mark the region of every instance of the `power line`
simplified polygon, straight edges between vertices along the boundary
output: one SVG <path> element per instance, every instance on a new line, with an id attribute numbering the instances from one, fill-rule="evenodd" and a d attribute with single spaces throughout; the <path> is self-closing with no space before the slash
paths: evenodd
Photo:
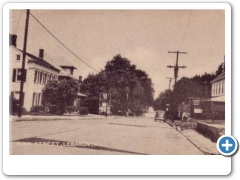
<path id="1" fill-rule="evenodd" d="M 89 65 L 89 64 L 84 61 L 72 51 L 65 45 L 53 34 L 37 19 L 30 11 L 30 14 L 43 28 L 55 39 L 66 49 L 78 59 L 81 61 L 90 68 L 97 72 L 99 72 L 94 68 Z"/>
<path id="2" fill-rule="evenodd" d="M 190 11 L 190 14 L 187 22 L 187 26 L 186 26 L 184 34 L 181 42 L 181 46 L 182 46 L 184 41 L 187 34 L 187 33 L 189 26 L 192 16 L 192 11 Z"/>

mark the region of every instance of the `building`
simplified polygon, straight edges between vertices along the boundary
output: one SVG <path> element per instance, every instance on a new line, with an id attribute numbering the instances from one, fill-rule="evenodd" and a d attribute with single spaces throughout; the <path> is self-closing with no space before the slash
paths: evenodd
<path id="1" fill-rule="evenodd" d="M 206 118 L 210 118 L 214 120 L 225 120 L 225 72 L 222 72 L 221 74 L 211 81 L 211 98 L 207 99 L 204 104 L 204 113 L 206 117 Z"/>
<path id="2" fill-rule="evenodd" d="M 221 100 L 219 99 L 225 100 L 225 72 L 222 73 L 213 80 L 211 82 L 211 97 L 212 99 L 216 99 L 217 101 L 217 99 Z"/>
<path id="3" fill-rule="evenodd" d="M 23 51 L 16 47 L 17 37 L 16 35 L 10 35 L 10 78 L 9 82 L 11 82 L 10 95 L 12 97 L 19 101 L 20 93 L 20 82 L 23 75 L 25 80 L 23 92 L 24 93 L 23 106 L 27 111 L 30 111 L 31 107 L 41 105 L 42 101 L 42 91 L 43 87 L 47 84 L 48 80 L 57 80 L 60 70 L 49 63 L 43 59 L 44 54 L 42 49 L 39 50 L 39 58 L 29 53 L 26 53 L 25 72 L 21 72 Z"/>
<path id="4" fill-rule="evenodd" d="M 36 56 L 27 52 L 26 54 L 25 67 L 25 71 L 23 72 L 21 71 L 22 65 L 22 61 L 23 51 L 17 48 L 17 35 L 10 35 L 10 48 L 9 53 L 10 60 L 9 58 L 10 64 L 10 80 L 9 78 L 10 86 L 10 97 L 16 100 L 17 104 L 20 97 L 20 83 L 22 76 L 24 77 L 23 102 L 23 106 L 27 111 L 31 111 L 31 108 L 35 106 L 39 106 L 43 105 L 43 95 L 42 91 L 49 80 L 58 80 L 72 78 L 78 81 L 78 79 L 72 75 L 75 68 L 74 66 L 66 66 L 61 67 L 61 65 L 53 65 L 53 61 L 49 62 L 44 54 L 44 50 L 42 49 L 39 50 L 39 56 Z M 80 93 L 80 89 L 79 88 L 78 97 L 73 105 L 77 104 L 81 97 L 86 95 Z"/>

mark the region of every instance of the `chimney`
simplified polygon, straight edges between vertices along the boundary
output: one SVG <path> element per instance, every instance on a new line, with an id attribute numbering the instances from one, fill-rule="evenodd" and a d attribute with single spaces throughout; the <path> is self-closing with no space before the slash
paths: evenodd
<path id="1" fill-rule="evenodd" d="M 82 76 L 79 76 L 79 82 L 82 82 Z"/>
<path id="2" fill-rule="evenodd" d="M 17 43 L 17 35 L 13 34 L 14 35 L 10 34 L 9 35 L 9 45 L 11 46 L 12 45 L 16 47 L 17 46 L 16 41 Z"/>
<path id="3" fill-rule="evenodd" d="M 39 49 L 39 57 L 43 59 L 44 53 L 44 49 Z"/>

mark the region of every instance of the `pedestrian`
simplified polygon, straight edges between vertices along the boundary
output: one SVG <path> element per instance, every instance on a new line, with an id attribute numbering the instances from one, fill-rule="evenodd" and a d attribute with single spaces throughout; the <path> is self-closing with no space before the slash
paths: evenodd
<path id="1" fill-rule="evenodd" d="M 181 117 L 182 122 L 186 122 L 188 118 L 188 116 L 186 112 L 184 111 L 182 114 L 182 119 Z"/>
<path id="2" fill-rule="evenodd" d="M 169 118 L 169 109 L 170 108 L 166 107 L 166 110 L 165 115 L 167 121 Z"/>

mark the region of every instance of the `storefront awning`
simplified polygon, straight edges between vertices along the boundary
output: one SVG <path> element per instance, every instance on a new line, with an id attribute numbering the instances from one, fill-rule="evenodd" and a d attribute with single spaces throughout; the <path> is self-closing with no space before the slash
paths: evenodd
<path id="1" fill-rule="evenodd" d="M 207 101 L 220 102 L 225 102 L 225 96 L 219 96 L 217 97 L 213 97 L 207 100 Z"/>
<path id="2" fill-rule="evenodd" d="M 77 93 L 77 96 L 80 97 L 87 97 L 87 95 L 81 93 Z"/>

